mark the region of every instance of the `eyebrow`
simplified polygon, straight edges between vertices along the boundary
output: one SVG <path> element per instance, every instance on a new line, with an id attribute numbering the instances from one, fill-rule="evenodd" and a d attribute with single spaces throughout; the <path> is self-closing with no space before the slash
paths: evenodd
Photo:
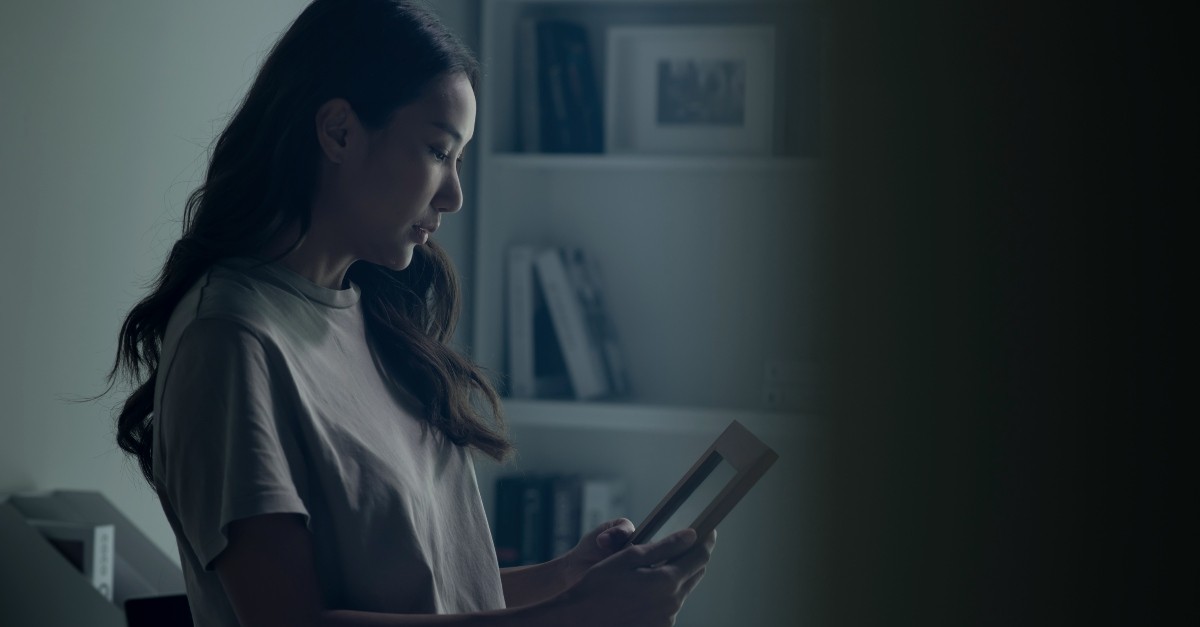
<path id="1" fill-rule="evenodd" d="M 444 122 L 434 121 L 431 125 L 442 130 L 452 136 L 458 143 L 462 143 L 463 141 L 462 135 L 452 126 Z"/>

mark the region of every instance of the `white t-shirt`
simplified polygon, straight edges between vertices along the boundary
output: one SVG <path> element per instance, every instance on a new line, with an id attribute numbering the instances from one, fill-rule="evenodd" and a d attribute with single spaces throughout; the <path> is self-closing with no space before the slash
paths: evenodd
<path id="1" fill-rule="evenodd" d="M 358 287 L 331 291 L 277 265 L 242 259 L 225 261 L 211 269 L 181 301 L 170 318 L 163 344 L 154 401 L 153 472 L 162 505 L 176 536 L 194 620 L 199 627 L 237 625 L 236 617 L 211 563 L 227 545 L 227 525 L 234 520 L 266 513 L 302 514 L 312 534 L 317 574 L 326 604 L 331 608 L 400 613 L 463 613 L 505 607 L 498 566 L 469 451 L 452 443 L 419 416 L 420 408 L 412 397 L 387 381 L 367 340 Z"/>

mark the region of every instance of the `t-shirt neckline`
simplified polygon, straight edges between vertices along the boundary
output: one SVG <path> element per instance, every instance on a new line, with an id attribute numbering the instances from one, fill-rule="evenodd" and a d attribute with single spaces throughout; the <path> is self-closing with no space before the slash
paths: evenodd
<path id="1" fill-rule="evenodd" d="M 278 261 L 271 262 L 249 257 L 237 257 L 223 260 L 223 265 L 248 273 L 254 273 L 263 278 L 293 289 L 309 300 L 332 307 L 345 308 L 355 306 L 360 300 L 360 288 L 348 280 L 349 287 L 345 289 L 333 289 L 322 286 L 291 270 Z"/>

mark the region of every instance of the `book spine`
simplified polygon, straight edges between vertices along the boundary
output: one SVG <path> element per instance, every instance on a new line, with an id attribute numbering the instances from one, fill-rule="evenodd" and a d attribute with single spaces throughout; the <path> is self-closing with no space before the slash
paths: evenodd
<path id="1" fill-rule="evenodd" d="M 551 534 L 551 547 L 549 558 L 560 556 L 571 550 L 578 542 L 581 537 L 579 533 L 581 509 L 581 482 L 579 477 L 569 475 L 556 477 L 553 484 L 552 508 L 553 516 Z"/>
<path id="2" fill-rule="evenodd" d="M 564 354 L 557 335 L 541 281 L 536 276 L 532 279 L 533 301 L 533 331 L 535 394 L 536 398 L 568 398 L 572 396 L 572 387 Z"/>
<path id="3" fill-rule="evenodd" d="M 564 93 L 568 144 L 567 149 L 571 152 L 595 153 L 603 150 L 603 133 L 601 119 L 601 110 L 586 30 L 579 24 L 564 22 L 559 24 L 557 37 L 563 69 Z"/>
<path id="4" fill-rule="evenodd" d="M 518 25 L 517 75 L 518 87 L 519 125 L 520 149 L 525 152 L 537 152 L 541 150 L 539 87 L 539 64 L 537 22 L 536 18 L 527 17 L 521 19 Z"/>
<path id="5" fill-rule="evenodd" d="M 598 347 L 604 364 L 612 397 L 627 397 L 629 393 L 628 377 L 624 363 L 624 358 L 617 341 L 615 329 L 605 307 L 596 263 L 579 248 L 571 250 L 566 261 L 569 273 L 585 309 L 590 335 L 594 346 Z"/>
<path id="6" fill-rule="evenodd" d="M 522 489 L 521 538 L 520 565 L 536 564 L 547 561 L 550 543 L 550 516 L 548 499 L 548 483 L 546 479 L 538 478 L 529 478 L 524 480 Z"/>
<path id="7" fill-rule="evenodd" d="M 537 23 L 539 91 L 539 132 L 542 151 L 555 153 L 571 151 L 572 141 L 567 89 L 566 68 L 561 40 L 562 22 L 554 21 L 541 21 Z"/>
<path id="8" fill-rule="evenodd" d="M 612 479 L 584 479 L 581 488 L 580 525 L 579 532 L 581 536 L 593 530 L 602 523 L 624 515 L 625 505 L 625 488 L 622 482 Z"/>
<path id="9" fill-rule="evenodd" d="M 534 261 L 538 278 L 543 288 L 553 324 L 561 346 L 575 396 L 584 400 L 604 397 L 610 393 L 605 366 L 599 351 L 590 338 L 582 305 L 569 278 L 560 249 L 552 248 L 539 253 Z"/>
<path id="10" fill-rule="evenodd" d="M 496 483 L 495 497 L 496 501 L 493 537 L 499 567 L 504 568 L 520 565 L 522 548 L 522 518 L 523 480 L 519 477 L 500 477 Z"/>
<path id="11" fill-rule="evenodd" d="M 516 246 L 509 251 L 508 351 L 510 395 L 516 398 L 532 398 L 537 395 L 535 378 L 534 351 L 534 316 L 533 263 L 536 252 L 532 246 Z"/>

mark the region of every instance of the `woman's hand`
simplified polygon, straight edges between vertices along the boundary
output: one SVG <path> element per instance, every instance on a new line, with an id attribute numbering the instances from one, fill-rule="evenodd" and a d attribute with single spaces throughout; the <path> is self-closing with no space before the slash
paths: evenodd
<path id="1" fill-rule="evenodd" d="M 715 543 L 715 530 L 702 542 L 697 542 L 694 531 L 686 528 L 652 544 L 625 546 L 585 571 L 576 583 L 549 602 L 568 621 L 563 623 L 582 627 L 619 625 L 633 627 L 669 627 L 689 594 L 702 577 Z M 612 525 L 588 535 L 596 537 L 597 550 L 603 550 L 600 544 L 614 540 L 611 536 L 623 532 L 613 531 L 607 540 L 599 540 L 606 530 L 617 526 Z M 584 546 L 585 555 L 594 555 L 588 548 Z"/>
<path id="2" fill-rule="evenodd" d="M 627 545 L 634 532 L 634 524 L 624 517 L 605 522 L 581 538 L 575 547 L 560 557 L 562 575 L 567 587 L 574 585 L 591 567 L 607 558 Z"/>
<path id="3" fill-rule="evenodd" d="M 507 607 L 522 607 L 547 600 L 561 593 L 579 580 L 589 568 L 608 557 L 627 544 L 633 533 L 634 526 L 629 520 L 622 518 L 605 522 L 584 536 L 574 548 L 546 563 L 502 568 L 500 572 Z"/>

